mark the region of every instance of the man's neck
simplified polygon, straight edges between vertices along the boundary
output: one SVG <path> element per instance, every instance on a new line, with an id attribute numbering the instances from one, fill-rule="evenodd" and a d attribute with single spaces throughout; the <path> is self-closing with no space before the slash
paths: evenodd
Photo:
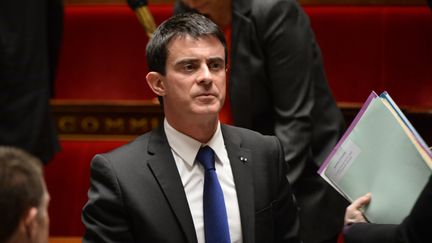
<path id="1" fill-rule="evenodd" d="M 166 117 L 167 121 L 173 128 L 182 133 L 204 144 L 208 142 L 213 136 L 217 129 L 218 124 L 218 120 L 217 116 L 214 118 L 208 119 L 204 119 L 198 118 L 194 120 L 190 119 L 186 120 L 182 120 L 181 122 L 175 120 L 168 117 Z"/>

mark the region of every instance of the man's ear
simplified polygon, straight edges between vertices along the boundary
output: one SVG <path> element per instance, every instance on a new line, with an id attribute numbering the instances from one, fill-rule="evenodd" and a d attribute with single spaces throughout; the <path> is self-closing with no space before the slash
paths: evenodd
<path id="1" fill-rule="evenodd" d="M 160 96 L 164 96 L 165 94 L 165 86 L 162 80 L 163 76 L 159 73 L 157 72 L 149 72 L 146 77 L 147 82 L 149 86 L 156 95 Z"/>
<path id="2" fill-rule="evenodd" d="M 21 221 L 22 221 L 21 224 L 25 233 L 28 238 L 33 239 L 34 239 L 38 229 L 37 230 L 37 225 L 38 209 L 35 207 L 31 207 L 23 217 Z"/>

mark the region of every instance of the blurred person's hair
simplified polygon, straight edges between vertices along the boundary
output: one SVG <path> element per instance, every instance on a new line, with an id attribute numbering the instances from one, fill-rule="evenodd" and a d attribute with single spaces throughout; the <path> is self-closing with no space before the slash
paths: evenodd
<path id="1" fill-rule="evenodd" d="M 42 164 L 39 159 L 19 149 L 11 147 L 0 146 L 0 242 L 5 242 L 13 235 L 17 228 L 22 217 L 33 207 L 39 208 L 44 194 Z"/>

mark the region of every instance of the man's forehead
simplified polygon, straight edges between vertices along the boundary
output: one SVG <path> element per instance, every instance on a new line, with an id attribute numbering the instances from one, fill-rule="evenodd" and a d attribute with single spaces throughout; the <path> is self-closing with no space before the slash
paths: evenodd
<path id="1" fill-rule="evenodd" d="M 167 49 L 167 58 L 169 59 L 173 58 L 177 59 L 179 58 L 184 59 L 188 57 L 181 55 L 187 55 L 191 54 L 192 56 L 201 55 L 208 57 L 212 57 L 215 58 L 219 57 L 225 59 L 225 55 L 224 48 L 222 44 L 218 38 L 208 35 L 210 36 L 204 36 L 197 38 L 191 36 L 187 36 L 177 37 L 169 42 Z M 212 47 L 209 49 L 208 47 Z"/>

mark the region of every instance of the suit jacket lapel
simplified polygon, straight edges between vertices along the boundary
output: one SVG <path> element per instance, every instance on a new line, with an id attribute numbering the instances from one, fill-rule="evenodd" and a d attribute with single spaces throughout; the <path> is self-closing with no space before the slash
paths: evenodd
<path id="1" fill-rule="evenodd" d="M 188 242 L 195 243 L 197 242 L 196 234 L 192 218 L 180 176 L 177 169 L 171 150 L 167 141 L 163 126 L 162 124 L 158 129 L 152 132 L 148 147 L 148 153 L 155 155 L 152 159 L 148 161 L 149 166 L 153 173 L 168 201 L 172 210 L 177 218 Z"/>
<path id="2" fill-rule="evenodd" d="M 224 138 L 225 144 L 233 173 L 236 189 L 240 212 L 243 235 L 243 242 L 248 243 L 254 243 L 255 235 L 255 216 L 254 193 L 252 174 L 252 159 L 250 149 L 241 147 L 241 138 L 231 132 L 229 127 L 222 125 L 221 129 Z"/>

